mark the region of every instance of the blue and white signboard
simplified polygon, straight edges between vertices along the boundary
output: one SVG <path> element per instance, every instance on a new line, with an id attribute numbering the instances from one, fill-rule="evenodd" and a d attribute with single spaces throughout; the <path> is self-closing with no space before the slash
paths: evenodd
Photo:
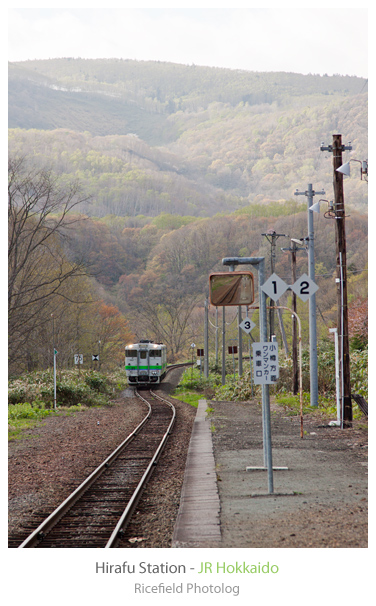
<path id="1" fill-rule="evenodd" d="M 279 376 L 278 347 L 278 342 L 260 342 L 258 343 L 252 343 L 253 357 L 253 368 L 254 384 L 273 384 L 278 380 Z"/>

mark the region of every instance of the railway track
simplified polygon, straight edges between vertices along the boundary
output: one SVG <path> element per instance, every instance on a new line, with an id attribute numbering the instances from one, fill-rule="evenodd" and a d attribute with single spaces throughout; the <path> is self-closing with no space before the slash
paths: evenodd
<path id="1" fill-rule="evenodd" d="M 146 484 L 156 465 L 174 425 L 176 413 L 174 406 L 155 392 L 145 391 L 142 395 L 136 391 L 136 395 L 147 404 L 148 413 L 138 426 L 90 475 L 59 507 L 40 523 L 38 527 L 20 544 L 15 546 L 22 548 L 109 548 L 116 547 L 124 532 Z"/>

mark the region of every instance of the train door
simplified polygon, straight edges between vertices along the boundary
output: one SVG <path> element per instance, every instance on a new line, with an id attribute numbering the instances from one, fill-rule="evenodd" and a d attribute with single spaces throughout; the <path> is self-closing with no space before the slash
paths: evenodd
<path id="1" fill-rule="evenodd" d="M 148 350 L 146 349 L 140 349 L 138 352 L 138 373 L 139 381 L 143 381 L 147 382 L 149 378 L 149 361 Z"/>

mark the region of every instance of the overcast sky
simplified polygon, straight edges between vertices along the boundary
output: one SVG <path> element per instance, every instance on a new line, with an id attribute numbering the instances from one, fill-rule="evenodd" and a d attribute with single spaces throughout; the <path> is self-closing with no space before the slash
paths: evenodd
<path id="1" fill-rule="evenodd" d="M 367 8 L 357 8 L 354 1 L 347 9 L 342 2 L 338 8 L 265 8 L 108 8 L 9 8 L 8 40 L 9 44 L 9 60 L 45 59 L 57 57 L 116 58 L 163 61 L 258 71 L 283 71 L 301 73 L 330 74 L 336 73 L 367 77 L 367 37 L 368 21 Z"/>

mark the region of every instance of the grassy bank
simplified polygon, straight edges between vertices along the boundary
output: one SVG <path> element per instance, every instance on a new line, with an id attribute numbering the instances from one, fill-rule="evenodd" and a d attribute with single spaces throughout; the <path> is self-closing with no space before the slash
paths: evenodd
<path id="1" fill-rule="evenodd" d="M 92 371 L 84 371 L 80 372 L 67 370 L 59 372 L 56 387 L 56 411 L 53 407 L 54 401 L 54 387 L 52 370 L 25 374 L 19 377 L 10 379 L 8 387 L 8 433 L 9 439 L 16 439 L 23 436 L 24 431 L 33 427 L 49 416 L 62 414 L 72 414 L 90 407 L 111 405 L 115 396 L 127 386 L 125 372 L 120 370 L 107 375 Z"/>

